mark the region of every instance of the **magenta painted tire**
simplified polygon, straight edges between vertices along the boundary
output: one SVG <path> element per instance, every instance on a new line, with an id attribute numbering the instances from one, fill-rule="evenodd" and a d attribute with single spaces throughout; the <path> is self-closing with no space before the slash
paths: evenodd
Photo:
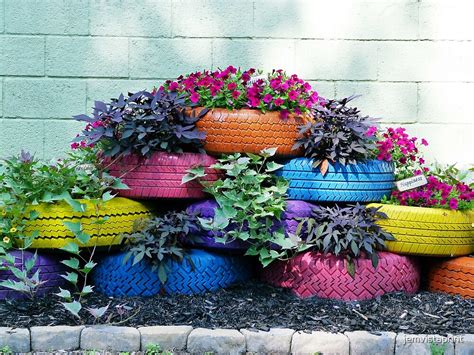
<path id="1" fill-rule="evenodd" d="M 281 221 L 276 221 L 272 229 L 274 230 L 282 226 L 287 234 L 291 233 L 295 233 L 299 222 L 297 219 L 301 217 L 307 217 L 311 215 L 313 205 L 303 201 L 287 201 L 287 206 L 286 210 L 282 215 Z M 232 241 L 226 244 L 220 243 L 215 241 L 213 232 L 205 232 L 198 235 L 200 241 L 186 239 L 184 243 L 190 246 L 212 249 L 220 249 L 229 251 L 240 252 L 246 251 L 250 244 L 239 240 Z M 218 205 L 216 201 L 212 200 L 206 200 L 191 205 L 187 208 L 188 213 L 193 213 L 202 218 L 213 218 L 215 209 Z M 227 230 L 230 230 L 234 227 L 230 226 Z"/>
<path id="2" fill-rule="evenodd" d="M 420 272 L 418 264 L 413 258 L 386 252 L 379 252 L 379 265 L 374 269 L 370 259 L 361 258 L 356 261 L 356 272 L 354 280 L 347 272 L 345 258 L 313 252 L 305 252 L 288 261 L 277 261 L 263 269 L 261 277 L 265 282 L 277 287 L 289 288 L 298 297 L 305 298 L 314 296 L 347 301 L 372 299 L 385 293 L 396 292 L 414 293 L 418 290 L 420 282 Z"/>
<path id="3" fill-rule="evenodd" d="M 64 287 L 67 281 L 60 274 L 65 274 L 68 268 L 59 261 L 63 259 L 53 254 L 48 254 L 38 253 L 36 263 L 29 275 L 30 277 L 40 268 L 39 280 L 45 282 L 38 289 L 36 296 L 43 296 L 58 292 L 60 287 Z M 19 251 L 14 251 L 10 253 L 15 257 L 15 266 L 21 269 L 25 261 L 33 257 L 35 254 L 24 250 L 23 254 Z M 4 287 L 0 287 L 0 300 L 7 299 L 22 299 L 26 298 L 26 295 Z M 8 270 L 0 270 L 0 282 L 11 279 L 12 280 L 17 281 L 14 275 Z"/>
<path id="4" fill-rule="evenodd" d="M 123 197 L 144 199 L 165 198 L 202 198 L 206 196 L 202 190 L 202 186 L 196 181 L 192 181 L 185 184 L 181 183 L 183 177 L 190 168 L 200 165 L 204 166 L 207 176 L 202 179 L 210 182 L 218 179 L 220 175 L 216 170 L 208 167 L 216 162 L 215 158 L 205 154 L 191 153 L 174 154 L 163 152 L 155 152 L 150 158 L 146 159 L 135 155 L 125 156 L 116 161 L 105 160 L 105 164 L 112 176 L 121 177 L 124 183 L 129 186 L 130 190 L 119 190 L 118 194 Z"/>

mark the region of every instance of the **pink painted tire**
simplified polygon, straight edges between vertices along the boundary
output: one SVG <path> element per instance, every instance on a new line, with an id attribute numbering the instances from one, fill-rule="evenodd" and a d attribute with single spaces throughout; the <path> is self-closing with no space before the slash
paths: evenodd
<path id="1" fill-rule="evenodd" d="M 349 301 L 372 299 L 390 292 L 399 292 L 414 293 L 419 289 L 420 279 L 420 269 L 414 258 L 386 252 L 379 252 L 379 265 L 374 269 L 370 259 L 361 258 L 356 261 L 356 272 L 354 280 L 347 272 L 345 258 L 313 252 L 305 252 L 288 261 L 277 261 L 264 268 L 261 276 L 262 280 L 276 287 L 288 288 L 296 295 L 301 298 L 316 296 L 321 298 L 325 298 Z"/>
<path id="2" fill-rule="evenodd" d="M 201 165 L 205 167 L 205 171 L 207 175 L 203 180 L 214 181 L 219 178 L 219 173 L 214 169 L 208 167 L 216 162 L 216 159 L 206 154 L 190 153 L 174 154 L 163 152 L 156 152 L 148 159 L 133 155 L 123 157 L 116 161 L 106 161 L 104 166 L 108 166 L 109 173 L 113 176 L 121 177 L 124 183 L 129 186 L 130 190 L 118 190 L 119 196 L 133 198 L 145 199 L 166 198 L 202 198 L 206 196 L 202 189 L 201 185 L 196 181 L 192 181 L 185 184 L 181 184 L 182 177 L 186 175 L 186 171 L 195 166 Z"/>

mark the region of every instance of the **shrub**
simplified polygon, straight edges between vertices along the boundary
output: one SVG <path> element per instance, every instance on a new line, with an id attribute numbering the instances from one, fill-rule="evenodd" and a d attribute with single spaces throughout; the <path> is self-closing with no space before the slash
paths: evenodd
<path id="1" fill-rule="evenodd" d="M 197 72 L 178 77 L 176 81 L 166 81 L 163 87 L 168 91 L 180 93 L 185 95 L 187 104 L 194 104 L 210 108 L 220 107 L 229 109 L 252 108 L 258 109 L 263 112 L 270 111 L 280 111 L 281 117 L 286 119 L 291 112 L 297 115 L 309 114 L 312 108 L 318 101 L 318 93 L 312 90 L 311 85 L 301 79 L 295 74 L 289 76 L 282 70 L 275 70 L 265 75 L 258 75 L 263 73 L 252 68 L 245 71 L 230 66 L 223 70 Z"/>
<path id="2" fill-rule="evenodd" d="M 284 179 L 271 174 L 283 165 L 267 160 L 275 154 L 276 148 L 262 150 L 261 155 L 249 154 L 243 156 L 239 154 L 228 155 L 219 160 L 212 168 L 222 170 L 226 175 L 225 179 L 221 179 L 211 183 L 205 181 L 201 181 L 205 191 L 211 194 L 216 200 L 219 206 L 215 211 L 214 219 L 199 219 L 202 228 L 216 232 L 216 241 L 225 243 L 238 239 L 251 243 L 246 255 L 258 255 L 260 262 L 265 266 L 278 258 L 285 258 L 288 251 L 296 248 L 295 244 L 290 238 L 286 238 L 283 228 L 273 228 L 275 221 L 280 220 L 286 206 L 285 195 L 288 188 L 288 182 Z M 194 168 L 183 178 L 184 182 L 205 176 L 203 168 Z"/>
<path id="3" fill-rule="evenodd" d="M 181 244 L 182 239 L 192 232 L 197 231 L 197 217 L 181 212 L 175 212 L 171 211 L 161 216 L 155 217 L 146 221 L 138 221 L 135 226 L 133 233 L 124 235 L 125 244 L 125 248 L 128 252 L 124 260 L 125 263 L 133 255 L 133 265 L 145 259 L 152 264 L 153 270 L 157 270 L 161 282 L 165 283 L 167 279 L 167 271 L 165 262 L 171 258 L 178 261 L 182 261 L 185 256 L 186 251 Z"/>
<path id="4" fill-rule="evenodd" d="M 377 250 L 385 250 L 385 241 L 395 240 L 392 235 L 382 230 L 376 223 L 377 218 L 388 218 L 385 214 L 374 208 L 369 208 L 358 204 L 340 208 L 337 204 L 331 207 L 316 206 L 313 210 L 313 215 L 309 218 L 303 218 L 298 227 L 297 232 L 301 231 L 304 227 L 307 238 L 303 241 L 313 249 L 325 253 L 330 253 L 336 256 L 344 256 L 348 262 L 348 271 L 353 277 L 355 270 L 353 260 L 362 256 L 366 256 L 371 258 L 373 266 L 376 267 L 378 263 L 378 259 Z"/>
<path id="5" fill-rule="evenodd" d="M 144 156 L 149 156 L 156 151 L 176 152 L 180 153 L 184 151 L 199 151 L 202 147 L 202 141 L 205 137 L 204 133 L 198 131 L 195 125 L 196 121 L 208 111 L 203 110 L 196 116 L 194 112 L 186 110 L 185 96 L 174 92 L 166 92 L 162 90 L 152 92 L 142 91 L 126 96 L 121 95 L 109 103 L 96 101 L 92 117 L 85 115 L 80 115 L 73 117 L 79 121 L 85 121 L 87 124 L 81 135 L 77 136 L 71 146 L 75 148 L 99 144 L 99 148 L 103 150 L 106 156 L 116 156 L 134 153 Z"/>
<path id="6" fill-rule="evenodd" d="M 357 108 L 346 106 L 354 97 L 350 97 L 340 100 L 330 100 L 319 105 L 313 108 L 313 115 L 316 121 L 314 124 L 310 122 L 300 128 L 301 136 L 294 145 L 294 149 L 303 148 L 307 157 L 313 159 L 313 167 L 320 167 L 322 174 L 326 173 L 329 162 L 333 163 L 348 164 L 356 164 L 359 160 L 364 160 L 372 156 L 376 139 L 374 135 L 377 129 L 374 125 L 375 120 L 367 116 L 362 116 Z"/>

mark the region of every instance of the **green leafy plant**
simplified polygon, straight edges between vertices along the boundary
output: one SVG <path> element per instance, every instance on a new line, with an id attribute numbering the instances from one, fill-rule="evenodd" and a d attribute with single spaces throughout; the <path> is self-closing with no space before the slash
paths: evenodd
<path id="1" fill-rule="evenodd" d="M 162 350 L 160 344 L 150 343 L 146 345 L 145 354 L 150 355 L 171 355 L 174 354 L 170 351 L 166 351 Z"/>
<path id="2" fill-rule="evenodd" d="M 125 264 L 132 256 L 134 265 L 145 258 L 152 266 L 153 270 L 157 270 L 159 278 L 162 283 L 166 283 L 168 270 L 165 262 L 171 259 L 181 262 L 185 256 L 186 250 L 182 247 L 181 242 L 182 238 L 196 230 L 197 219 L 195 216 L 182 212 L 168 212 L 162 216 L 158 216 L 148 220 L 136 222 L 133 233 L 122 235 L 125 242 L 125 250 L 128 251 L 124 259 Z"/>
<path id="3" fill-rule="evenodd" d="M 22 151 L 20 156 L 0 161 L 0 212 L 2 216 L 0 220 L 0 245 L 7 250 L 13 247 L 29 247 L 33 239 L 37 236 L 36 232 L 31 235 L 27 235 L 23 233 L 26 221 L 36 219 L 39 215 L 34 207 L 40 203 L 53 203 L 59 201 L 66 201 L 75 211 L 82 212 L 86 209 L 77 199 L 99 199 L 103 197 L 111 198 L 111 189 L 122 189 L 127 187 L 118 179 L 109 175 L 102 170 L 97 161 L 97 151 L 91 148 L 85 148 L 69 154 L 65 159 L 48 162 L 36 159 L 28 153 Z"/>
<path id="4" fill-rule="evenodd" d="M 286 257 L 288 251 L 296 248 L 295 244 L 290 238 L 286 238 L 283 228 L 274 228 L 275 222 L 280 220 L 286 206 L 285 197 L 288 187 L 288 183 L 284 178 L 276 176 L 272 173 L 283 166 L 269 160 L 276 152 L 276 148 L 262 150 L 261 155 L 249 154 L 244 155 L 238 154 L 225 156 L 211 167 L 223 171 L 226 175 L 225 179 L 220 179 L 214 182 L 200 181 L 206 191 L 214 197 L 219 206 L 215 211 L 215 216 L 211 219 L 199 218 L 200 226 L 206 230 L 214 231 L 216 241 L 225 243 L 235 240 L 247 241 L 250 245 L 245 255 L 257 255 L 264 267 L 276 259 Z M 183 179 L 183 183 L 204 176 L 204 169 L 198 167 L 190 170 Z"/>
<path id="5" fill-rule="evenodd" d="M 39 269 L 32 273 L 32 270 L 35 265 L 37 260 L 37 256 L 36 251 L 33 257 L 26 259 L 23 250 L 21 252 L 21 266 L 17 267 L 15 264 L 15 256 L 7 252 L 0 246 L 0 270 L 5 269 L 10 271 L 14 275 L 17 280 L 10 279 L 0 282 L 0 286 L 6 288 L 13 290 L 26 295 L 31 299 L 33 299 L 38 289 L 45 282 L 40 280 L 40 271 Z"/>
<path id="6" fill-rule="evenodd" d="M 430 343 L 430 350 L 432 355 L 444 355 L 447 347 L 447 344 L 444 344 Z"/>
<path id="7" fill-rule="evenodd" d="M 300 128 L 300 132 L 301 136 L 294 145 L 294 149 L 303 148 L 307 157 L 313 159 L 313 168 L 319 167 L 323 176 L 327 171 L 329 163 L 338 163 L 343 165 L 350 164 L 355 164 L 359 161 L 372 157 L 376 139 L 375 136 L 376 128 L 374 119 L 367 116 L 362 116 L 357 108 L 346 106 L 355 96 L 339 100 L 331 100 L 321 103 L 313 108 L 313 115 L 316 122 L 310 122 Z"/>
<path id="8" fill-rule="evenodd" d="M 93 269 L 97 265 L 94 261 L 96 247 L 95 245 L 85 258 L 82 256 L 80 246 L 85 246 L 90 242 L 91 236 L 83 231 L 82 223 L 66 221 L 62 223 L 75 235 L 75 240 L 60 248 L 72 256 L 68 259 L 60 261 L 72 270 L 61 277 L 68 281 L 74 291 L 73 292 L 60 288 L 60 292 L 55 294 L 63 300 L 61 303 L 65 309 L 81 320 L 79 313 L 82 308 L 82 299 L 93 293 L 93 286 L 88 284 L 88 277 Z M 95 322 L 107 312 L 109 306 L 97 308 L 89 308 L 85 309 L 95 318 Z M 103 201 L 99 200 L 93 200 L 97 216 L 92 223 L 99 225 L 106 223 L 108 217 L 99 218 L 98 213 L 102 205 Z"/>
<path id="9" fill-rule="evenodd" d="M 363 256 L 370 257 L 375 268 L 378 264 L 378 259 L 377 250 L 385 250 L 385 241 L 389 241 L 394 240 L 393 236 L 385 231 L 375 223 L 378 218 L 388 218 L 385 214 L 374 208 L 368 208 L 362 205 L 357 204 L 346 207 L 341 207 L 337 205 L 330 207 L 316 206 L 313 210 L 312 216 L 308 218 L 302 218 L 296 230 L 298 235 L 304 227 L 307 237 L 303 241 L 313 249 L 325 253 L 330 253 L 336 256 L 344 256 L 347 260 L 347 268 L 349 273 L 354 277 L 355 271 L 354 259 Z"/>
<path id="10" fill-rule="evenodd" d="M 13 350 L 12 352 L 11 348 L 7 345 L 0 348 L 0 354 L 3 355 L 13 355 Z"/>

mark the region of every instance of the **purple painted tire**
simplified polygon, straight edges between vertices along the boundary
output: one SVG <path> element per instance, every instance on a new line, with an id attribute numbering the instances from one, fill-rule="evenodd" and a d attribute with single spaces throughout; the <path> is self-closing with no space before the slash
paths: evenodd
<path id="1" fill-rule="evenodd" d="M 287 206 L 286 210 L 282 215 L 281 221 L 276 221 L 271 229 L 274 230 L 283 227 L 286 234 L 295 233 L 299 222 L 296 218 L 306 217 L 310 216 L 312 211 L 313 205 L 304 201 L 292 200 L 294 201 L 287 201 Z M 190 246 L 204 248 L 224 250 L 230 252 L 242 252 L 246 251 L 250 244 L 244 241 L 236 240 L 225 244 L 216 242 L 213 233 L 209 231 L 198 235 L 200 241 L 183 240 L 184 244 Z M 210 218 L 214 217 L 214 211 L 218 205 L 216 201 L 212 200 L 206 200 L 190 205 L 186 212 L 195 214 L 202 218 Z M 232 227 L 231 226 L 226 229 L 231 231 Z"/>
<path id="2" fill-rule="evenodd" d="M 37 255 L 36 263 L 29 276 L 34 274 L 38 269 L 40 270 L 39 279 L 44 282 L 38 289 L 36 296 L 44 296 L 59 291 L 59 287 L 66 285 L 66 280 L 59 275 L 63 274 L 67 270 L 66 266 L 60 263 L 60 258 L 55 255 L 42 253 Z M 35 254 L 27 251 L 22 252 L 18 251 L 14 251 L 9 253 L 15 257 L 15 266 L 21 269 L 25 261 L 33 257 Z M 23 299 L 27 296 L 19 292 L 4 287 L 0 287 L 0 300 L 9 299 Z M 13 274 L 8 270 L 0 270 L 0 282 L 10 279 L 17 280 Z"/>

